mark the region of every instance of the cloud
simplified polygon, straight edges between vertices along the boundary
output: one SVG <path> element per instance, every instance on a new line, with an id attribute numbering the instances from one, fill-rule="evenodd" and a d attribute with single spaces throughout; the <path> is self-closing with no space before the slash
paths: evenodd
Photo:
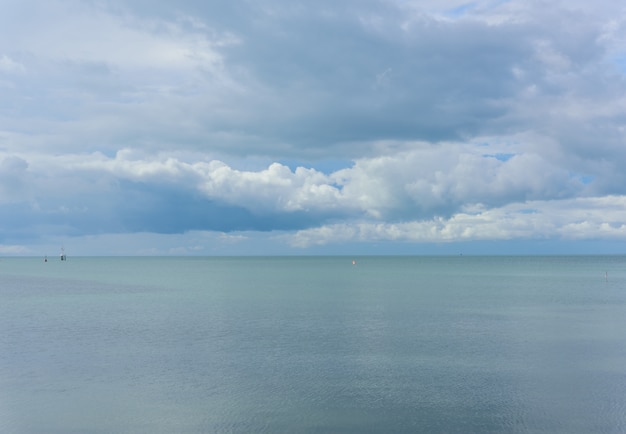
<path id="1" fill-rule="evenodd" d="M 28 249 L 23 246 L 17 245 L 1 245 L 0 243 L 0 254 L 5 255 L 20 255 L 24 254 L 31 253 Z"/>
<path id="2" fill-rule="evenodd" d="M 24 72 L 25 69 L 23 65 L 15 61 L 5 54 L 0 57 L 0 71 L 11 74 L 20 73 Z"/>
<path id="3" fill-rule="evenodd" d="M 482 210 L 472 213 L 459 213 L 449 218 L 437 218 L 399 223 L 362 222 L 333 224 L 299 231 L 287 237 L 292 245 L 304 248 L 318 244 L 375 241 L 391 241 L 424 243 L 461 242 L 491 240 L 536 239 L 584 240 L 593 239 L 618 240 L 626 241 L 626 195 L 597 198 L 573 199 L 558 201 L 535 201 Z"/>
<path id="4" fill-rule="evenodd" d="M 440 18 L 459 3 L 442 6 L 425 2 L 421 8 L 393 2 L 338 2 L 332 7 L 312 8 L 306 3 L 271 2 L 256 6 L 239 2 L 208 13 L 191 1 L 169 8 L 161 2 L 150 12 L 142 2 L 112 3 L 107 7 L 81 2 L 44 2 L 25 22 L 24 37 L 4 49 L 16 52 L 33 75 L 25 85 L 36 90 L 25 110 L 47 107 L 65 119 L 45 141 L 75 150 L 89 147 L 110 152 L 129 146 L 155 149 L 186 148 L 231 153 L 305 157 L 342 154 L 354 159 L 375 140 L 402 140 L 451 141 L 484 134 L 522 132 L 529 116 L 564 135 L 572 130 L 567 115 L 585 95 L 572 95 L 587 88 L 592 77 L 608 97 L 624 87 L 601 69 L 603 57 L 619 52 L 614 19 L 592 14 L 570 27 L 589 8 L 554 6 L 546 9 L 533 2 L 523 8 L 525 19 L 515 20 L 521 4 L 490 6 L 480 2 L 453 19 Z M 24 16 L 29 6 L 25 4 L 4 20 Z M 44 134 L 50 126 L 37 122 L 28 125 Z M 497 25 L 489 22 L 494 13 L 508 16 Z M 609 106 L 615 97 L 599 99 Z M 622 113 L 620 102 L 611 113 Z M 606 110 L 594 113 L 611 116 Z"/>
<path id="5" fill-rule="evenodd" d="M 0 203 L 18 201 L 22 200 L 27 193 L 25 184 L 27 176 L 28 164 L 24 159 L 13 156 L 8 156 L 5 158 L 0 158 Z"/>
<path id="6" fill-rule="evenodd" d="M 401 223 L 405 221 L 459 218 L 469 209 L 496 209 L 509 203 L 522 204 L 538 200 L 547 201 L 568 200 L 584 194 L 589 185 L 567 170 L 535 154 L 512 154 L 505 158 L 479 153 L 472 145 L 445 145 L 413 144 L 403 151 L 357 160 L 352 167 L 325 174 L 316 170 L 299 167 L 293 169 L 275 162 L 260 170 L 237 170 L 220 161 L 187 161 L 174 155 L 143 156 L 129 151 L 121 151 L 111 158 L 99 153 L 40 158 L 24 156 L 7 157 L 3 162 L 9 180 L 20 179 L 20 202 L 11 206 L 11 213 L 31 225 L 34 218 L 42 226 L 54 225 L 67 228 L 77 234 L 120 232 L 182 233 L 191 230 L 210 230 L 226 232 L 245 230 L 259 231 L 305 229 L 351 219 Z M 13 203 L 17 196 L 12 192 L 6 194 L 5 202 Z M 480 151 L 496 148 L 483 146 Z"/>
<path id="7" fill-rule="evenodd" d="M 456 1 L 345 0 L 315 5 L 302 1 L 271 0 L 260 4 L 237 0 L 218 5 L 189 0 L 175 2 L 134 0 L 98 2 L 28 0 L 8 3 L 0 19 L 0 181 L 1 242 L 11 245 L 62 236 L 85 237 L 107 234 L 181 234 L 214 231 L 246 245 L 254 232 L 273 232 L 301 247 L 330 242 L 380 239 L 419 242 L 557 237 L 563 239 L 622 239 L 621 214 L 610 204 L 625 196 L 626 68 L 625 9 L 616 2 L 475 1 L 470 4 Z M 173 245 L 171 252 L 196 252 L 192 242 Z"/>

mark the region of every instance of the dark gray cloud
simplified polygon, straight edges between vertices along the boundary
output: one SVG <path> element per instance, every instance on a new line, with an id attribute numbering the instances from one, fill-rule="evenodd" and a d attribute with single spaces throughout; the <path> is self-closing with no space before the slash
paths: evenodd
<path id="1" fill-rule="evenodd" d="M 335 158 L 338 149 L 354 159 L 362 153 L 364 144 L 377 140 L 460 140 L 480 135 L 507 134 L 543 127 L 558 139 L 567 140 L 573 124 L 559 111 L 573 96 L 576 101 L 624 91 L 624 84 L 602 64 L 612 46 L 606 42 L 606 16 L 603 23 L 581 11 L 553 5 L 525 9 L 525 19 L 516 21 L 514 16 L 499 24 L 475 18 L 444 20 L 419 8 L 409 8 L 406 3 L 341 1 L 322 5 L 305 2 L 210 2 L 147 3 L 135 1 L 103 6 L 82 6 L 76 14 L 65 18 L 73 25 L 69 37 L 78 38 L 89 26 L 78 22 L 84 15 L 94 16 L 99 31 L 118 30 L 117 44 L 128 43 L 130 48 L 108 45 L 103 35 L 84 35 L 88 42 L 81 44 L 61 38 L 50 43 L 67 43 L 67 50 L 56 46 L 57 58 L 44 60 L 36 55 L 29 62 L 21 49 L 13 56 L 36 74 L 16 83 L 23 103 L 21 114 L 59 120 L 68 122 L 68 132 L 81 148 L 149 147 L 160 149 L 185 147 L 227 153 L 311 158 L 322 153 Z"/>

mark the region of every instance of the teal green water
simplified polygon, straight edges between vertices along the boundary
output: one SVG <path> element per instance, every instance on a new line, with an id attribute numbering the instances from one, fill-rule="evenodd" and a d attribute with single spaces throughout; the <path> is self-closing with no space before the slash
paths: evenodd
<path id="1" fill-rule="evenodd" d="M 66 262 L 33 258 L 0 258 L 0 432 L 13 433 L 501 433 L 626 433 L 626 256 L 519 257 L 458 257 L 120 258 L 71 258 Z"/>

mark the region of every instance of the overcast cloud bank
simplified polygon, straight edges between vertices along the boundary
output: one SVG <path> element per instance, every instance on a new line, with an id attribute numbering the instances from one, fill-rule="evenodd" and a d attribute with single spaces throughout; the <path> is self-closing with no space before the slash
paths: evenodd
<path id="1" fill-rule="evenodd" d="M 375 253 L 378 242 L 409 244 L 503 241 L 497 250 L 506 252 L 506 242 L 536 240 L 556 242 L 589 241 L 622 245 L 626 239 L 626 79 L 626 9 L 614 2 L 462 1 L 340 1 L 316 3 L 273 0 L 257 4 L 237 0 L 218 5 L 186 0 L 181 2 L 28 0 L 9 2 L 0 19 L 0 254 L 42 254 L 64 244 L 79 254 L 244 254 L 262 251 L 275 253 L 340 252 L 347 244 L 356 252 Z"/>

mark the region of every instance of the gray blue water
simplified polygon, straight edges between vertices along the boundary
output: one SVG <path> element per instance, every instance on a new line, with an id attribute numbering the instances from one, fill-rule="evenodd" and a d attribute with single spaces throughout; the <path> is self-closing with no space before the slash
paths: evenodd
<path id="1" fill-rule="evenodd" d="M 165 258 L 68 258 L 67 262 L 34 258 L 0 258 L 0 432 L 13 433 L 620 433 L 626 432 L 626 256 L 518 257 L 417 257 Z"/>

